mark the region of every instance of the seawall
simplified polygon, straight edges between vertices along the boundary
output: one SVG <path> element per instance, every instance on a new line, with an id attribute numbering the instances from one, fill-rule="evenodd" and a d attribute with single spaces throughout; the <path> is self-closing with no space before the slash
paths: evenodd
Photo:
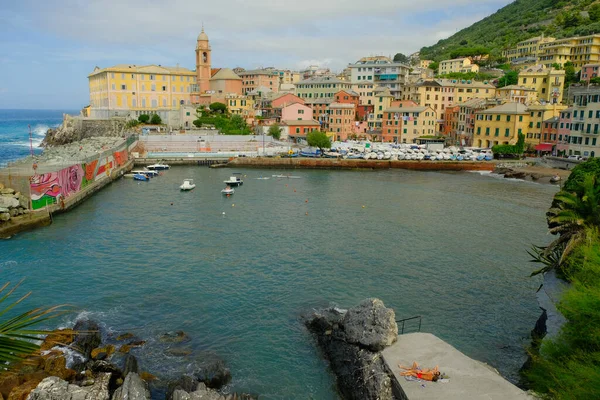
<path id="1" fill-rule="evenodd" d="M 301 169 L 401 169 L 428 171 L 493 171 L 495 167 L 495 163 L 489 162 L 465 161 L 434 161 L 400 160 L 393 161 L 389 160 L 361 160 L 304 158 L 251 158 L 242 157 L 231 160 L 227 166 L 241 167 Z"/>

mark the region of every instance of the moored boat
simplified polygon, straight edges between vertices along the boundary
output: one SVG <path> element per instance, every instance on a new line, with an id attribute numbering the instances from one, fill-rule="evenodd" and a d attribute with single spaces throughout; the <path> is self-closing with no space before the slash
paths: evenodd
<path id="1" fill-rule="evenodd" d="M 227 186 L 220 192 L 224 195 L 229 196 L 234 194 L 235 192 L 235 190 L 229 186 Z"/>
<path id="2" fill-rule="evenodd" d="M 170 168 L 170 166 L 166 164 L 158 163 L 154 163 L 156 164 L 148 165 L 147 167 L 148 169 L 153 170 L 165 170 Z"/>
<path id="3" fill-rule="evenodd" d="M 234 174 L 234 176 L 229 176 L 231 177 L 228 179 L 223 182 L 230 186 L 239 186 L 243 184 L 243 180 L 239 176 L 235 176 L 236 175 L 242 175 L 238 173 L 239 174 Z"/>
<path id="4" fill-rule="evenodd" d="M 193 183 L 193 179 L 184 179 L 183 183 L 180 186 L 180 190 L 183 191 L 189 191 L 195 188 L 197 186 Z"/>
<path id="5" fill-rule="evenodd" d="M 141 181 L 149 181 L 150 178 L 147 175 L 143 174 L 134 174 L 133 177 L 134 180 Z"/>

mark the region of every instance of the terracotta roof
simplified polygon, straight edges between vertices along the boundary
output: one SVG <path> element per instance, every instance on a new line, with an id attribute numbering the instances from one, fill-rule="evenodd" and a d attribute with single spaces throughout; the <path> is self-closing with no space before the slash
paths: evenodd
<path id="1" fill-rule="evenodd" d="M 313 120 L 286 120 L 282 121 L 282 123 L 288 126 L 320 126 L 320 125 L 317 121 Z"/>
<path id="2" fill-rule="evenodd" d="M 216 74 L 215 73 L 211 79 L 212 80 L 242 80 L 242 78 L 241 78 L 230 69 L 229 68 L 225 68 L 223 69 L 219 69 L 219 70 Z"/>
<path id="3" fill-rule="evenodd" d="M 491 108 L 490 109 L 478 112 L 480 114 L 524 114 L 528 113 L 528 107 L 520 103 L 513 102 L 509 102 L 502 105 Z"/>

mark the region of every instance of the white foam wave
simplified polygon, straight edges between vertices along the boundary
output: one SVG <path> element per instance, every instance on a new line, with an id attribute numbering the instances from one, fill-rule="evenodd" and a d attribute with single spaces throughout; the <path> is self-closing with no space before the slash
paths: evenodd
<path id="1" fill-rule="evenodd" d="M 47 134 L 46 133 L 51 127 L 45 124 L 40 124 L 33 127 L 32 128 L 32 134 L 35 136 L 39 136 L 43 137 Z"/>
<path id="2" fill-rule="evenodd" d="M 83 362 L 86 360 L 85 356 L 71 348 L 62 346 L 56 346 L 51 349 L 47 351 L 44 351 L 40 354 L 45 355 L 55 350 L 62 352 L 64 354 L 66 362 L 66 367 L 71 368 L 74 364 Z"/>

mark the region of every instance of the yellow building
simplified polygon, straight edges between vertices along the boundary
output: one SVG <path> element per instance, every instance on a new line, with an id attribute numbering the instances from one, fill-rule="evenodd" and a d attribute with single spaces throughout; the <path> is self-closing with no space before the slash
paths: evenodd
<path id="1" fill-rule="evenodd" d="M 452 73 L 462 73 L 479 72 L 479 65 L 473 64 L 469 58 L 456 58 L 458 59 L 445 60 L 440 62 L 438 72 L 441 75 Z"/>
<path id="2" fill-rule="evenodd" d="M 533 145 L 539 144 L 542 133 L 542 129 L 544 122 L 551 118 L 559 116 L 561 111 L 567 108 L 566 106 L 555 104 L 530 104 L 527 109 L 529 113 L 529 120 L 526 129 L 524 129 L 525 139 L 526 143 Z"/>
<path id="3" fill-rule="evenodd" d="M 254 117 L 254 100 L 248 97 L 243 95 L 233 94 L 228 94 L 224 97 L 230 113 L 235 115 L 239 115 L 245 118 Z"/>
<path id="4" fill-rule="evenodd" d="M 517 85 L 510 85 L 501 88 L 497 88 L 496 91 L 497 98 L 504 100 L 506 102 L 518 102 L 524 104 L 526 104 L 537 101 L 537 95 L 536 90 L 531 88 Z"/>
<path id="5" fill-rule="evenodd" d="M 519 134 L 525 134 L 530 122 L 530 114 L 526 105 L 515 102 L 513 103 L 508 103 L 482 111 L 476 112 L 473 140 L 473 145 L 477 147 L 491 148 L 492 146 L 500 144 L 516 144 Z"/>
<path id="6" fill-rule="evenodd" d="M 367 119 L 368 125 L 369 130 L 380 130 L 382 126 L 383 115 L 385 110 L 390 108 L 394 97 L 391 93 L 389 89 L 384 87 L 380 86 L 374 89 L 374 109 L 373 113 L 369 114 Z"/>
<path id="7" fill-rule="evenodd" d="M 539 54 L 539 60 L 546 68 L 551 68 L 553 64 L 557 64 L 562 67 L 566 62 L 570 61 L 578 72 L 585 64 L 595 63 L 600 61 L 600 34 L 593 35 L 578 37 L 573 37 L 557 40 L 547 43 L 541 45 L 541 50 Z"/>
<path id="8" fill-rule="evenodd" d="M 365 82 L 367 83 L 352 84 L 352 90 L 359 94 L 359 99 L 360 105 L 370 105 L 374 104 L 375 100 L 374 88 L 376 87 L 376 84 L 372 82 Z"/>
<path id="9" fill-rule="evenodd" d="M 185 68 L 154 65 L 139 66 L 124 64 L 102 69 L 96 67 L 92 73 L 88 76 L 89 84 L 91 113 L 97 117 L 124 114 L 134 111 L 134 115 L 153 113 L 161 111 L 178 110 L 181 104 L 190 104 L 190 95 L 192 88 L 196 83 L 196 72 Z"/>
<path id="10" fill-rule="evenodd" d="M 422 68 L 429 68 L 429 65 L 433 63 L 435 61 L 431 60 L 419 60 L 419 67 Z"/>
<path id="11" fill-rule="evenodd" d="M 542 49 L 542 45 L 552 42 L 556 39 L 555 38 L 549 37 L 545 37 L 541 36 L 528 39 L 520 42 L 514 47 L 502 52 L 503 57 L 507 58 L 509 62 L 514 63 L 512 62 L 531 58 L 537 61 L 539 56 Z"/>
<path id="12" fill-rule="evenodd" d="M 430 106 L 441 116 L 446 108 L 454 104 L 463 102 L 473 98 L 477 98 L 486 99 L 495 97 L 496 93 L 496 88 L 488 82 L 473 81 L 469 80 L 435 79 L 437 80 L 420 80 L 405 86 L 402 98 L 404 100 L 411 100 L 422 106 Z"/>
<path id="13" fill-rule="evenodd" d="M 384 110 L 384 114 L 382 128 L 382 141 L 396 143 L 415 143 L 417 138 L 424 136 L 432 136 L 437 134 L 437 117 L 435 112 L 431 107 L 415 106 L 402 106 L 398 107 L 391 107 Z"/>
<path id="14" fill-rule="evenodd" d="M 541 101 L 551 103 L 562 103 L 563 93 L 563 89 L 565 78 L 565 71 L 552 68 L 546 68 L 541 65 L 537 65 L 524 69 L 519 72 L 518 81 L 518 85 L 536 90 L 537 98 Z"/>

